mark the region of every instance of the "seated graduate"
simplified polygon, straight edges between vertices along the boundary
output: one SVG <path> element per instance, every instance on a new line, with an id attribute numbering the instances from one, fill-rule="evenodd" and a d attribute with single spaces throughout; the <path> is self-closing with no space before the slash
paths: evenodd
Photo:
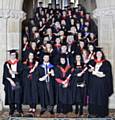
<path id="1" fill-rule="evenodd" d="M 29 112 L 33 112 L 33 114 L 36 110 L 36 106 L 38 103 L 38 89 L 37 82 L 36 78 L 37 79 L 35 75 L 35 70 L 38 65 L 38 62 L 35 60 L 34 53 L 30 52 L 27 59 L 24 63 L 25 67 L 25 69 L 23 73 L 23 104 L 29 105 L 30 107 Z"/>
<path id="2" fill-rule="evenodd" d="M 43 62 L 36 70 L 36 75 L 38 79 L 38 88 L 40 99 L 41 110 L 40 115 L 41 115 L 45 112 L 47 112 L 45 111 L 52 113 L 50 114 L 54 114 L 53 110 L 54 102 L 54 88 L 55 84 L 54 75 L 54 67 L 50 62 L 50 55 L 47 53 L 45 53 L 43 57 Z"/>
<path id="3" fill-rule="evenodd" d="M 55 70 L 55 74 L 56 86 L 56 99 L 57 109 L 57 113 L 61 113 L 65 114 L 71 112 L 72 112 L 72 101 L 73 103 L 72 96 L 72 89 L 70 85 L 71 83 L 70 84 L 71 80 L 71 74 L 72 68 L 71 66 L 67 64 L 67 61 L 65 55 L 61 55 L 60 58 L 59 63 L 60 61 L 59 66 L 58 64 Z"/>
<path id="4" fill-rule="evenodd" d="M 89 117 L 104 117 L 108 116 L 109 112 L 108 108 L 109 102 L 109 97 L 112 95 L 113 91 L 113 80 L 111 64 L 107 59 L 106 61 L 103 51 L 99 48 L 97 48 L 95 58 L 95 60 L 90 61 L 89 66 L 90 67 L 89 70 L 90 74 L 89 75 L 88 92 L 89 98 L 89 107 L 88 109 L 89 113 Z"/>
<path id="5" fill-rule="evenodd" d="M 83 111 L 84 101 L 86 90 L 85 92 L 86 88 L 86 74 L 85 76 L 87 68 L 83 62 L 82 55 L 78 54 L 75 56 L 75 60 L 74 71 L 72 75 L 73 87 L 72 86 L 73 90 L 73 97 L 74 103 L 76 106 L 75 113 L 79 115 L 79 116 L 83 115 Z"/>
<path id="6" fill-rule="evenodd" d="M 5 93 L 5 104 L 8 105 L 9 105 L 10 110 L 9 114 L 11 117 L 14 113 L 16 109 L 17 111 L 21 116 L 22 114 L 23 113 L 21 103 L 22 105 L 22 77 L 23 67 L 22 63 L 18 60 L 16 56 L 17 56 L 17 51 L 13 49 L 9 51 L 10 53 L 10 58 L 9 60 L 5 62 L 4 67 L 3 77 L 3 81 Z"/>

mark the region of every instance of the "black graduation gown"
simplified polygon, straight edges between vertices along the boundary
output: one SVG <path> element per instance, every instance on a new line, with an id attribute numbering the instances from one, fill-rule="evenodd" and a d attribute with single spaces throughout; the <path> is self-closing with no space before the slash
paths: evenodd
<path id="1" fill-rule="evenodd" d="M 85 72 L 81 77 L 78 77 L 77 74 L 81 72 L 83 72 L 81 71 L 85 68 L 84 67 L 83 65 L 76 65 L 74 68 L 74 73 L 73 71 L 72 77 L 73 81 L 72 79 L 73 84 L 72 82 L 73 90 L 73 98 L 74 104 L 80 104 L 84 105 L 85 100 L 84 102 L 85 99 L 86 87 L 87 86 L 81 87 L 76 86 L 84 83 L 86 86 L 86 81 L 87 77 L 86 79 L 87 76 Z"/>
<path id="2" fill-rule="evenodd" d="M 30 46 L 27 46 L 24 52 L 22 49 L 22 61 L 26 61 L 26 60 L 28 57 L 29 52 L 30 48 Z"/>
<path id="3" fill-rule="evenodd" d="M 53 55 L 52 60 L 53 64 L 56 65 L 59 63 L 59 59 L 61 52 L 61 45 L 59 46 L 54 45 Z"/>
<path id="4" fill-rule="evenodd" d="M 55 89 L 56 87 L 56 104 L 61 104 L 59 103 L 63 104 L 68 105 L 66 104 L 72 105 L 73 101 L 72 96 L 72 92 L 71 79 L 69 80 L 69 84 L 67 88 L 64 87 L 62 83 L 58 82 L 57 79 L 61 80 L 62 81 L 63 81 L 67 78 L 70 73 L 71 75 L 71 67 L 69 66 L 67 66 L 64 68 L 66 72 L 64 72 L 66 73 L 62 72 L 61 68 L 64 69 L 60 66 L 57 66 L 55 70 L 55 75 L 56 85 Z"/>
<path id="5" fill-rule="evenodd" d="M 66 53 L 61 53 L 61 54 L 66 56 L 67 64 L 69 65 L 73 65 L 74 61 L 74 52 L 72 55 L 72 52 L 68 52 Z"/>
<path id="6" fill-rule="evenodd" d="M 105 60 L 102 64 L 102 65 L 99 70 L 99 71 L 104 73 L 105 75 L 106 76 L 101 78 L 96 76 L 91 73 L 89 75 L 88 91 L 89 99 L 89 104 L 92 104 L 98 106 L 96 107 L 100 106 L 107 107 L 108 105 L 108 100 L 109 96 L 111 96 L 113 92 L 113 81 L 112 72 L 111 65 L 109 61 Z M 93 66 L 97 65 L 96 64 L 96 63 L 93 59 L 89 64 Z"/>
<path id="7" fill-rule="evenodd" d="M 44 64 L 41 64 L 36 70 L 36 74 L 38 82 L 38 88 L 40 99 L 40 101 L 41 107 L 45 108 L 50 105 L 51 106 L 53 106 L 55 104 L 54 101 L 55 97 L 54 99 L 55 95 L 53 94 L 55 93 L 54 89 L 55 85 L 55 81 L 53 76 L 49 76 L 49 82 L 46 82 L 46 80 L 44 81 L 40 81 L 39 79 L 44 76 L 45 76 L 45 68 Z M 49 71 L 52 69 L 54 69 L 54 66 L 51 64 L 49 64 L 48 67 Z"/>
<path id="8" fill-rule="evenodd" d="M 25 64 L 25 69 L 23 73 L 23 104 L 30 105 L 34 104 L 38 104 L 39 100 L 37 99 L 39 98 L 38 93 L 38 88 L 37 84 L 38 84 L 36 79 L 35 72 L 34 70 L 34 72 L 30 74 L 29 71 L 33 68 L 34 64 L 30 63 L 31 64 Z"/>
<path id="9" fill-rule="evenodd" d="M 23 66 L 21 62 L 19 60 L 17 63 L 17 70 L 18 74 L 14 76 L 16 77 L 14 78 L 12 78 L 11 74 L 9 72 L 8 66 L 11 67 L 11 65 L 9 61 L 7 61 L 7 63 L 6 61 L 4 65 L 3 76 L 3 81 L 5 93 L 5 105 L 17 104 L 21 104 L 22 102 L 22 78 Z M 11 86 L 10 82 L 6 79 L 7 77 L 10 78 L 15 82 L 16 86 L 15 88 Z"/>
<path id="10" fill-rule="evenodd" d="M 69 64 L 72 66 L 74 62 L 75 53 L 76 49 L 76 44 L 74 42 L 70 47 L 70 51 L 68 50 L 67 58 L 69 59 Z M 67 44 L 68 48 L 66 49 L 69 49 L 69 44 L 68 46 Z"/>

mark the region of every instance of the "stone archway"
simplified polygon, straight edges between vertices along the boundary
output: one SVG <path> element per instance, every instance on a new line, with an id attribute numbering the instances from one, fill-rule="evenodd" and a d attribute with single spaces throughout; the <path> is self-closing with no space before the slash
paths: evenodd
<path id="1" fill-rule="evenodd" d="M 4 91 L 4 87 L 2 83 L 3 67 L 4 63 L 8 58 L 9 57 L 8 54 L 7 50 L 12 49 L 14 48 L 19 50 L 20 52 L 21 45 L 20 47 L 21 43 L 20 44 L 21 40 L 21 23 L 23 20 L 25 16 L 25 14 L 22 10 L 23 0 L 0 0 L 0 46 L 1 44 L 0 51 L 0 94 L 1 92 L 0 99 L 0 110 L 2 110 L 2 106 L 5 107 L 4 104 L 4 95 L 5 97 Z"/>

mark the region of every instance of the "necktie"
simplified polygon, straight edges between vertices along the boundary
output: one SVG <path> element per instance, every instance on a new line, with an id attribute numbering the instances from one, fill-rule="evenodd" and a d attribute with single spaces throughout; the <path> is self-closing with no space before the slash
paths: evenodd
<path id="1" fill-rule="evenodd" d="M 47 69 L 48 69 L 47 63 L 45 66 L 46 71 L 46 75 L 48 73 Z"/>
<path id="2" fill-rule="evenodd" d="M 47 63 L 45 67 L 46 73 L 47 75 L 48 73 L 48 68 Z M 46 79 L 46 82 L 48 82 L 48 76 Z"/>

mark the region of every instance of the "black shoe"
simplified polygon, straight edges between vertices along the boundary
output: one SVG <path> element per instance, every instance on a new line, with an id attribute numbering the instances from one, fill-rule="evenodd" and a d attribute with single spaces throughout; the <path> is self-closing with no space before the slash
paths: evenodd
<path id="1" fill-rule="evenodd" d="M 78 112 L 79 111 L 75 110 L 75 114 L 78 114 Z"/>
<path id="2" fill-rule="evenodd" d="M 51 113 L 49 114 L 52 114 L 53 116 L 54 112 L 53 110 L 49 112 Z"/>
<path id="3" fill-rule="evenodd" d="M 10 111 L 9 114 L 9 116 L 13 116 L 14 115 L 14 111 Z"/>
<path id="4" fill-rule="evenodd" d="M 42 111 L 41 110 L 40 115 L 42 115 L 46 112 L 44 111 Z"/>
<path id="5" fill-rule="evenodd" d="M 24 115 L 23 111 L 22 110 L 21 112 L 18 113 L 22 116 Z"/>
<path id="6" fill-rule="evenodd" d="M 24 111 L 21 110 L 17 111 L 19 114 L 23 114 L 23 112 Z"/>

